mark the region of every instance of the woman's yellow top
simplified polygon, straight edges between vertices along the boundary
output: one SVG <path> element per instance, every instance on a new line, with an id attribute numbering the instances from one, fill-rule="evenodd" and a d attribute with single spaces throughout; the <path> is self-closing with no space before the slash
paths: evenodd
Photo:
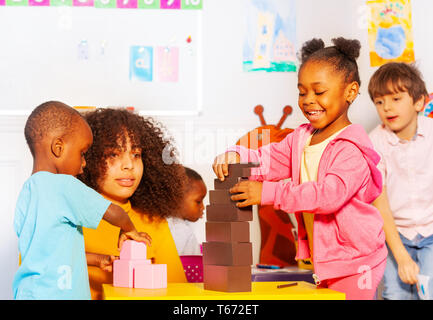
<path id="1" fill-rule="evenodd" d="M 167 264 L 167 282 L 187 282 L 183 267 L 181 261 L 177 252 L 175 244 L 166 220 L 156 218 L 152 221 L 144 214 L 138 212 L 131 208 L 129 200 L 126 204 L 121 206 L 129 216 L 138 232 L 146 232 L 151 236 L 152 240 L 151 246 L 147 248 L 147 259 L 151 259 L 154 264 Z M 83 228 L 86 252 L 119 256 L 120 253 L 117 248 L 119 233 L 120 229 L 110 224 L 102 219 L 96 230 Z M 88 266 L 89 280 L 92 299 L 102 299 L 102 283 L 113 284 L 113 276 L 111 272 L 106 272 L 95 266 Z"/>

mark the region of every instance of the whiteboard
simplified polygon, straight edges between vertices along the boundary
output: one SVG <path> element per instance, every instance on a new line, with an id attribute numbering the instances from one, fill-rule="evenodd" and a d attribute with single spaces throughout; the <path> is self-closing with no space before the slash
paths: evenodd
<path id="1" fill-rule="evenodd" d="M 106 9 L 67 7 L 0 7 L 0 94 L 2 98 L 0 104 L 0 115 L 17 115 L 28 114 L 40 103 L 50 100 L 59 100 L 73 106 L 92 106 L 101 107 L 132 106 L 141 113 L 152 115 L 196 115 L 202 110 L 202 54 L 201 49 L 202 27 L 201 10 L 152 10 Z M 145 81 L 135 81 L 129 77 L 131 46 L 141 46 L 179 48 L 178 78 L 176 82 Z M 85 43 L 86 57 L 82 56 Z M 190 36 L 191 42 L 186 41 Z"/>

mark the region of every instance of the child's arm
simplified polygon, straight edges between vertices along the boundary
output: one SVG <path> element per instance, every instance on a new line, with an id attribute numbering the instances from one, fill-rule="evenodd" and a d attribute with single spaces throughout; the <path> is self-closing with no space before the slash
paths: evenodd
<path id="1" fill-rule="evenodd" d="M 419 267 L 413 260 L 404 246 L 399 236 L 389 204 L 389 201 L 387 195 L 386 186 L 384 186 L 381 195 L 372 203 L 380 212 L 384 222 L 383 228 L 385 233 L 387 243 L 398 265 L 398 272 L 400 279 L 405 283 L 410 284 L 414 284 L 418 281 L 416 276 L 419 272 Z"/>
<path id="2" fill-rule="evenodd" d="M 291 176 L 291 147 L 293 136 L 293 134 L 289 134 L 285 139 L 277 143 L 273 143 L 263 146 L 257 150 L 249 149 L 239 145 L 231 147 L 224 153 L 216 157 L 213 164 L 213 169 L 217 177 L 222 181 L 228 174 L 228 164 L 232 163 L 247 162 L 257 162 L 261 165 L 257 168 L 252 168 L 250 180 L 265 181 L 263 180 L 276 181 L 292 177 Z"/>
<path id="3" fill-rule="evenodd" d="M 120 251 L 121 246 L 125 240 L 130 239 L 146 243 L 149 247 L 151 243 L 151 237 L 146 233 L 142 232 L 138 232 L 127 214 L 121 207 L 112 203 L 107 209 L 103 217 L 103 219 L 111 224 L 120 228 L 121 229 L 119 237 L 118 247 Z"/>
<path id="4" fill-rule="evenodd" d="M 356 146 L 349 144 L 337 151 L 338 156 L 333 159 L 331 164 L 321 181 L 313 181 L 297 184 L 292 181 L 264 181 L 261 185 L 254 181 L 245 181 L 239 182 L 236 186 L 231 189 L 230 193 L 244 192 L 236 196 L 232 196 L 232 200 L 237 200 L 248 199 L 239 205 L 240 207 L 252 204 L 256 204 L 259 198 L 261 205 L 273 205 L 277 209 L 287 212 L 309 212 L 317 214 L 332 214 L 340 210 L 343 205 L 357 193 L 364 183 L 370 176 L 370 170 L 361 152 Z M 251 198 L 255 198 L 255 201 L 247 201 Z M 377 195 L 373 195 L 372 202 Z M 246 190 L 237 189 L 240 187 Z"/>
<path id="5" fill-rule="evenodd" d="M 91 266 L 95 266 L 98 267 L 104 271 L 111 272 L 113 271 L 113 264 L 114 260 L 118 259 L 118 257 L 112 255 L 108 255 L 92 253 L 86 252 L 87 265 Z"/>

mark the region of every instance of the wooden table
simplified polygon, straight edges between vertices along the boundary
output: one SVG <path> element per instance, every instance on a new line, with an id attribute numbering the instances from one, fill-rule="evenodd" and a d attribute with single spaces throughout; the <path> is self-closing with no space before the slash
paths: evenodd
<path id="1" fill-rule="evenodd" d="M 241 292 L 231 293 L 208 290 L 203 290 L 203 283 L 168 283 L 167 288 L 161 289 L 140 289 L 115 287 L 111 284 L 103 284 L 103 295 L 106 300 L 344 300 L 346 294 L 329 289 L 323 288 L 318 288 L 314 285 L 310 283 L 301 281 L 295 286 L 277 289 L 277 285 L 291 283 L 286 281 L 284 282 L 252 282 L 252 292 Z"/>

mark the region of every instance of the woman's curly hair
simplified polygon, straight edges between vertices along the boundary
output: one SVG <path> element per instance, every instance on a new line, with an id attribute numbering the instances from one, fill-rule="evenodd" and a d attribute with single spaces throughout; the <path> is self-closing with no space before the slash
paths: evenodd
<path id="1" fill-rule="evenodd" d="M 151 220 L 155 217 L 164 218 L 172 215 L 179 210 L 183 199 L 186 177 L 184 168 L 175 161 L 163 161 L 164 157 L 172 160 L 177 158 L 177 152 L 173 144 L 172 138 L 168 137 L 162 125 L 150 117 L 146 118 L 126 109 L 99 108 L 93 111 L 87 112 L 84 115 L 93 133 L 93 144 L 85 155 L 86 165 L 82 173 L 78 178 L 90 187 L 98 191 L 98 182 L 105 177 L 107 166 L 107 160 L 110 150 L 126 147 L 127 136 L 130 139 L 132 146 L 142 148 L 143 175 L 139 185 L 134 194 L 129 199 L 133 208 L 148 215 Z"/>

